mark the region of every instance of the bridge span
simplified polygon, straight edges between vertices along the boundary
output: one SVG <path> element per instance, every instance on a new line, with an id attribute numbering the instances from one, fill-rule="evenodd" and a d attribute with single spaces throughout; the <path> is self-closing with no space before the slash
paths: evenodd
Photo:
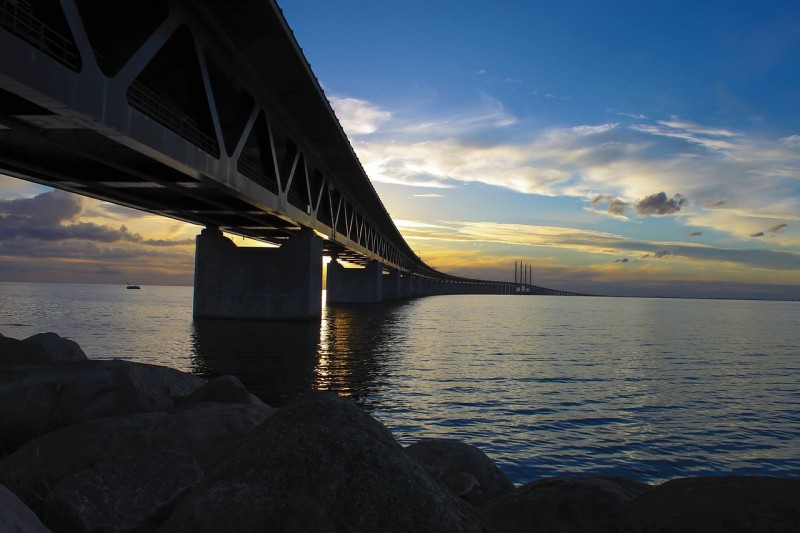
<path id="1" fill-rule="evenodd" d="M 206 227 L 196 239 L 195 316 L 263 318 L 306 318 L 319 316 L 323 254 L 334 258 L 328 268 L 328 302 L 375 302 L 387 298 L 445 293 L 549 293 L 541 287 L 458 277 L 439 272 L 422 261 L 401 236 L 364 171 L 275 0 L 113 0 L 0 0 L 0 173 Z M 239 248 L 222 235 L 223 231 L 278 245 L 274 248 Z M 338 260 L 363 267 L 344 269 Z"/>

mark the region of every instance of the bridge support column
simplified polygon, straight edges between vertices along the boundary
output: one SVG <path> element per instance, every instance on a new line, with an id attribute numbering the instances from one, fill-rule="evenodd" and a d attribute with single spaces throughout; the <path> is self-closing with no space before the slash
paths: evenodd
<path id="1" fill-rule="evenodd" d="M 312 319 L 321 317 L 322 259 L 322 240 L 309 229 L 305 229 L 278 248 L 238 247 L 217 228 L 205 228 L 196 240 L 194 299 L 194 317 L 245 319 Z"/>
<path id="2" fill-rule="evenodd" d="M 334 258 L 327 266 L 327 303 L 380 303 L 383 298 L 383 277 L 381 264 L 375 261 L 370 261 L 365 268 L 345 268 Z"/>
<path id="3" fill-rule="evenodd" d="M 401 284 L 401 275 L 399 270 L 390 269 L 389 273 L 383 276 L 383 299 L 387 300 L 398 299 L 403 296 Z"/>

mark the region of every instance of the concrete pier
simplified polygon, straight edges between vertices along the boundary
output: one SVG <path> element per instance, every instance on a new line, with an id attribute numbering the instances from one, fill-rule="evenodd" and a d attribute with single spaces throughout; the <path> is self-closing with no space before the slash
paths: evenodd
<path id="1" fill-rule="evenodd" d="M 322 240 L 309 229 L 303 230 L 278 248 L 238 247 L 217 228 L 206 228 L 196 238 L 194 301 L 194 316 L 212 318 L 251 319 L 314 319 L 321 317 L 322 261 Z"/>
<path id="2" fill-rule="evenodd" d="M 383 300 L 392 300 L 404 297 L 402 290 L 400 270 L 390 269 L 388 274 L 383 274 Z"/>
<path id="3" fill-rule="evenodd" d="M 346 268 L 333 258 L 327 267 L 327 303 L 380 303 L 383 299 L 383 282 L 382 267 L 380 263 L 372 261 L 364 268 Z"/>

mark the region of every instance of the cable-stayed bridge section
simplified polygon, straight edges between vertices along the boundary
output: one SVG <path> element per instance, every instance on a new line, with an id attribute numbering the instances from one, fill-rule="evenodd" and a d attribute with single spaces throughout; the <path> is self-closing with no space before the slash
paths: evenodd
<path id="1" fill-rule="evenodd" d="M 202 316 L 258 318 L 306 318 L 319 316 L 323 253 L 336 259 L 328 266 L 328 301 L 373 302 L 387 298 L 444 293 L 520 293 L 511 283 L 468 279 L 441 273 L 424 263 L 403 239 L 371 184 L 275 0 L 113 0 L 0 0 L 0 169 L 1 173 L 207 227 L 198 235 L 195 274 L 195 315 Z M 222 230 L 279 246 L 275 248 L 238 248 L 222 234 Z M 363 267 L 343 269 L 338 260 Z"/>

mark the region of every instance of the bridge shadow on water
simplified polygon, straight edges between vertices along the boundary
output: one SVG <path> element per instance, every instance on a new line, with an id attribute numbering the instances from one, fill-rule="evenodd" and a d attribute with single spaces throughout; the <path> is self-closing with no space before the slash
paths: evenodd
<path id="1" fill-rule="evenodd" d="M 324 306 L 321 321 L 264 321 L 193 319 L 191 369 L 194 374 L 207 378 L 230 374 L 237 376 L 249 390 L 270 405 L 278 406 L 311 390 L 328 390 L 353 398 L 368 408 L 374 401 L 376 388 L 380 386 L 387 371 L 386 346 L 392 344 L 398 318 L 406 304 L 402 302 L 395 304 L 352 306 Z"/>

